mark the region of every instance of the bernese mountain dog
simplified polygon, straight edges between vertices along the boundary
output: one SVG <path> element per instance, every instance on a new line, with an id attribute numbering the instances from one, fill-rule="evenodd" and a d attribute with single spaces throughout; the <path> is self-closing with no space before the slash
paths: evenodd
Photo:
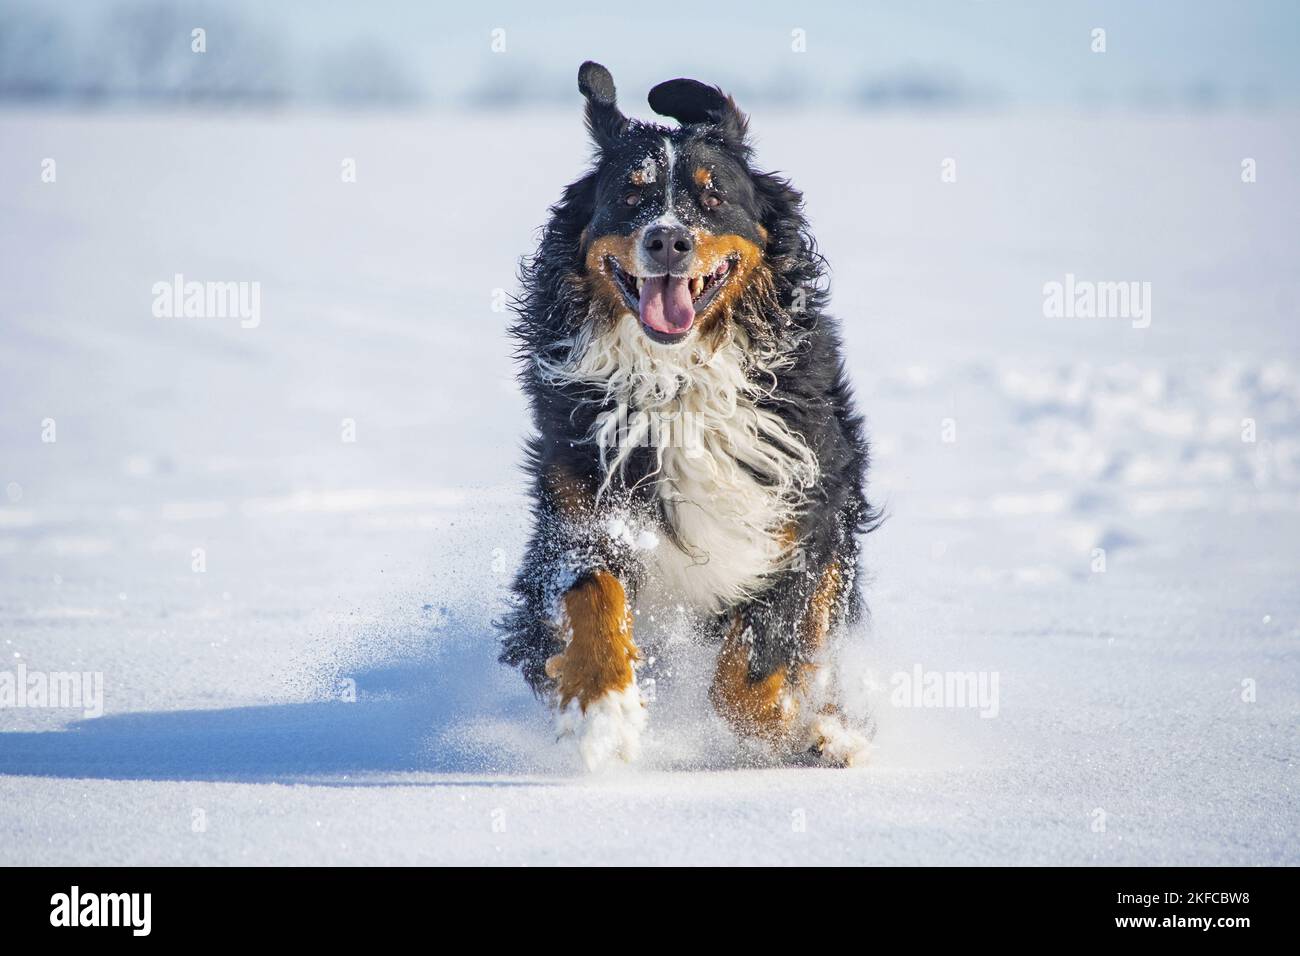
<path id="1" fill-rule="evenodd" d="M 860 618 L 859 537 L 878 521 L 864 494 L 868 447 L 846 377 L 836 323 L 826 312 L 825 268 L 802 212 L 802 196 L 781 176 L 752 167 L 746 117 L 723 91 L 691 79 L 672 79 L 651 89 L 648 104 L 677 127 L 631 120 L 619 110 L 610 71 L 587 61 L 577 77 L 595 150 L 593 165 L 552 207 L 536 253 L 523 261 L 514 332 L 522 382 L 537 430 L 526 453 L 534 484 L 533 533 L 504 619 L 502 655 L 557 711 L 560 733 L 573 735 L 588 766 L 636 757 L 647 714 L 637 675 L 650 622 L 687 615 L 694 634 L 719 648 L 708 699 L 738 734 L 755 739 L 781 759 L 845 766 L 865 759 L 868 735 L 845 716 L 827 660 L 836 636 Z"/>

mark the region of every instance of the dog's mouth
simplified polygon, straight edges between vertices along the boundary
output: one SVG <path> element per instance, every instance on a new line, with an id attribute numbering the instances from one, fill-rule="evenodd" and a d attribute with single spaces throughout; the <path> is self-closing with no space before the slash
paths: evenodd
<path id="1" fill-rule="evenodd" d="M 648 277 L 636 276 L 626 271 L 613 256 L 605 258 L 605 265 L 630 308 L 638 313 L 644 332 L 654 341 L 667 344 L 683 341 L 693 329 L 696 319 L 705 311 L 734 273 L 739 257 L 733 256 L 726 257 L 712 270 L 691 276 L 663 275 Z"/>

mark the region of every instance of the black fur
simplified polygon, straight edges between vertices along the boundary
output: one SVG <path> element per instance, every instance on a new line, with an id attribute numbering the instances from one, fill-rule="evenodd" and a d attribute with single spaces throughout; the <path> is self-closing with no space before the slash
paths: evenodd
<path id="1" fill-rule="evenodd" d="M 648 449 L 635 454 L 625 474 L 598 505 L 591 496 L 603 479 L 596 447 L 583 440 L 602 408 L 586 401 L 581 387 L 551 385 L 539 375 L 534 358 L 554 352 L 589 319 L 590 293 L 584 280 L 584 230 L 617 234 L 636 225 L 617 201 L 622 171 L 648 140 L 670 137 L 678 152 L 706 156 L 730 198 L 715 220 L 704 210 L 697 215 L 719 231 L 751 236 L 761 245 L 772 288 L 736 316 L 757 340 L 796 344 L 793 364 L 777 373 L 777 385 L 766 405 L 804 438 L 820 463 L 820 477 L 798 526 L 803 552 L 802 564 L 774 574 L 762 595 L 710 622 L 719 632 L 738 614 L 752 633 L 749 673 L 754 680 L 799 662 L 798 629 L 825 568 L 838 561 L 845 581 L 832 610 L 836 626 L 854 620 L 863 611 L 858 577 L 859 537 L 878 520 L 863 491 L 869 450 L 846 377 L 837 325 L 827 313 L 826 269 L 803 214 L 801 194 L 779 175 L 754 170 L 745 136 L 746 121 L 731 99 L 716 89 L 690 80 L 673 80 L 655 87 L 649 96 L 653 109 L 683 122 L 675 129 L 629 120 L 616 108 L 613 80 L 602 66 L 586 63 L 578 80 L 587 101 L 587 122 L 597 149 L 594 167 L 567 188 L 552 209 L 536 254 L 523 262 L 515 335 L 521 382 L 529 400 L 537 433 L 528 443 L 526 465 L 533 478 L 534 528 L 526 558 L 514 586 L 515 601 L 503 621 L 502 661 L 518 667 L 537 693 L 548 690 L 545 661 L 564 648 L 553 628 L 556 595 L 599 569 L 613 572 L 634 592 L 640 575 L 637 556 L 611 542 L 599 527 L 603 508 L 629 507 L 663 526 L 651 478 L 653 459 Z M 588 494 L 560 499 L 551 476 L 559 469 Z"/>
<path id="2" fill-rule="evenodd" d="M 684 125 L 709 124 L 733 147 L 742 146 L 747 126 L 746 119 L 737 107 L 733 99 L 716 87 L 711 87 L 696 80 L 680 78 L 659 84 L 650 91 L 647 101 L 656 113 L 676 119 Z"/>
<path id="3" fill-rule="evenodd" d="M 579 73 L 579 90 L 587 100 L 586 119 L 589 131 L 597 143 L 604 145 L 615 142 L 627 128 L 628 120 L 616 106 L 616 93 L 612 77 L 607 69 L 599 64 L 587 60 L 581 67 Z"/>

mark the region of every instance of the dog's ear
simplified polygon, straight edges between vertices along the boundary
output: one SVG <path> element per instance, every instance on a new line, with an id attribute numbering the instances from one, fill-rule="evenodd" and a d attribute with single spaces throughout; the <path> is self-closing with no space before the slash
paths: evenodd
<path id="1" fill-rule="evenodd" d="M 651 90 L 648 97 L 651 108 L 657 113 L 674 118 L 683 124 L 709 124 L 717 126 L 726 141 L 737 146 L 743 146 L 748 120 L 735 104 L 734 100 L 720 89 L 691 79 L 679 78 L 660 83 Z"/>
<path id="2" fill-rule="evenodd" d="M 578 75 L 578 88 L 586 99 L 586 124 L 598 147 L 604 148 L 618 139 L 627 129 L 629 122 L 616 105 L 616 93 L 612 75 L 603 65 L 588 60 L 580 67 Z"/>

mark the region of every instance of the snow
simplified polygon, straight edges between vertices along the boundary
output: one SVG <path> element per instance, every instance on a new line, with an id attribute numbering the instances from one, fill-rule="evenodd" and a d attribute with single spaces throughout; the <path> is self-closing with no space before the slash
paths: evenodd
<path id="1" fill-rule="evenodd" d="M 760 161 L 795 177 L 833 270 L 833 310 L 844 319 L 850 368 L 875 444 L 871 491 L 890 516 L 866 546 L 872 623 L 846 647 L 839 675 L 856 713 L 870 712 L 877 731 L 868 765 L 844 771 L 777 767 L 729 734 L 703 697 L 713 658 L 665 620 L 640 676 L 652 695 L 638 763 L 590 775 L 515 674 L 495 664 L 492 627 L 528 530 L 519 452 L 526 427 L 499 305 L 546 212 L 587 156 L 575 110 L 503 117 L 0 114 L 0 245 L 5 291 L 0 313 L 0 669 L 103 674 L 104 716 L 51 708 L 0 708 L 0 863 L 647 863 L 1300 863 L 1296 720 L 1300 715 L 1300 392 L 1295 253 L 1300 187 L 1284 169 L 1300 138 L 1292 116 L 965 116 L 757 115 Z M 261 283 L 261 322 L 245 329 L 238 318 L 155 318 L 151 287 L 178 274 L 197 281 Z M 1149 328 L 1125 318 L 1047 318 L 1043 287 L 1067 278 L 1150 283 Z M 898 706 L 916 670 L 983 677 L 998 706 Z M 1259 182 L 1240 181 L 1242 158 L 1258 160 Z M 56 159 L 57 182 L 41 183 L 41 159 Z M 340 181 L 344 159 L 356 159 L 357 183 Z M 943 159 L 956 159 L 957 182 L 940 180 Z"/>

